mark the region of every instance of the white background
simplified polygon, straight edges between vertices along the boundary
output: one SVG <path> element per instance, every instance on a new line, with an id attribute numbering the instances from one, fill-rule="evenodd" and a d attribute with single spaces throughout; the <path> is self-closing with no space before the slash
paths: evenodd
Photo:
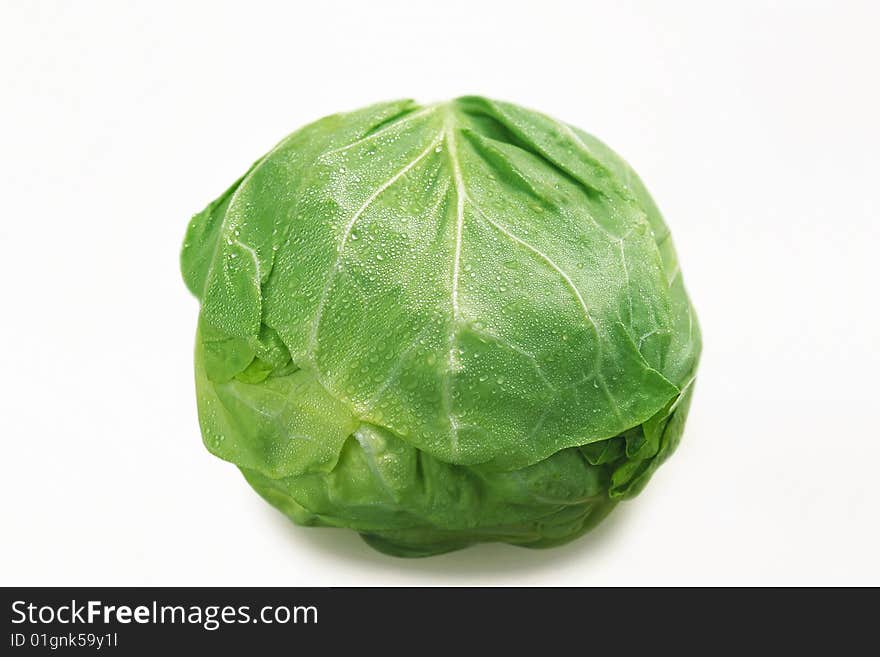
<path id="1" fill-rule="evenodd" d="M 529 585 L 762 584 L 880 584 L 880 430 L 877 265 L 880 170 L 878 4 L 853 2 L 617 3 L 499 1 L 243 3 L 4 2 L 0 16 L 0 285 L 0 464 L 0 584 L 282 585 L 521 584 Z M 620 507 L 598 530 L 571 545 L 545 552 L 492 544 L 425 560 L 398 560 L 372 552 L 353 532 L 296 528 L 253 493 L 233 467 L 209 455 L 200 443 L 190 361 L 197 310 L 178 273 L 178 253 L 187 221 L 286 133 L 323 115 L 402 95 L 428 101 L 475 92 L 535 107 L 594 133 L 624 155 L 646 180 L 674 232 L 684 273 L 704 330 L 705 350 L 691 415 L 681 447 L 639 498 Z"/>

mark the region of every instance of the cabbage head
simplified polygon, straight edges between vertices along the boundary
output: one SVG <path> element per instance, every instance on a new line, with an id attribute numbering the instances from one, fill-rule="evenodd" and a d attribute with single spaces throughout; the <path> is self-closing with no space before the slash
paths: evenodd
<path id="1" fill-rule="evenodd" d="M 596 525 L 619 502 L 636 495 L 680 441 L 700 351 L 700 334 L 666 225 L 640 179 L 620 157 L 592 135 L 535 111 L 478 96 L 424 106 L 405 99 L 320 119 L 285 138 L 189 223 L 181 258 L 185 282 L 201 303 L 196 337 L 195 374 L 200 425 L 207 450 L 236 465 L 259 494 L 299 524 L 352 528 L 376 549 L 398 556 L 426 556 L 489 540 L 543 548 L 568 542 Z"/>

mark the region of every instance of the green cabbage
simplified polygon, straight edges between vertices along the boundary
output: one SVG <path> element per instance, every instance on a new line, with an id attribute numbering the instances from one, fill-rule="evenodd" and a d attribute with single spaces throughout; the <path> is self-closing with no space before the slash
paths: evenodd
<path id="1" fill-rule="evenodd" d="M 253 489 L 299 524 L 353 528 L 377 549 L 399 556 L 426 556 L 489 540 L 540 548 L 570 541 L 596 524 L 620 501 L 636 494 L 678 443 L 684 426 L 700 350 L 699 328 L 684 287 L 668 229 L 645 187 L 629 166 L 598 139 L 543 114 L 484 98 L 466 97 L 426 107 L 402 100 L 326 117 L 290 135 L 190 222 L 181 256 L 184 280 L 201 303 L 194 358 L 199 417 L 205 445 L 213 454 L 238 466 Z"/>

